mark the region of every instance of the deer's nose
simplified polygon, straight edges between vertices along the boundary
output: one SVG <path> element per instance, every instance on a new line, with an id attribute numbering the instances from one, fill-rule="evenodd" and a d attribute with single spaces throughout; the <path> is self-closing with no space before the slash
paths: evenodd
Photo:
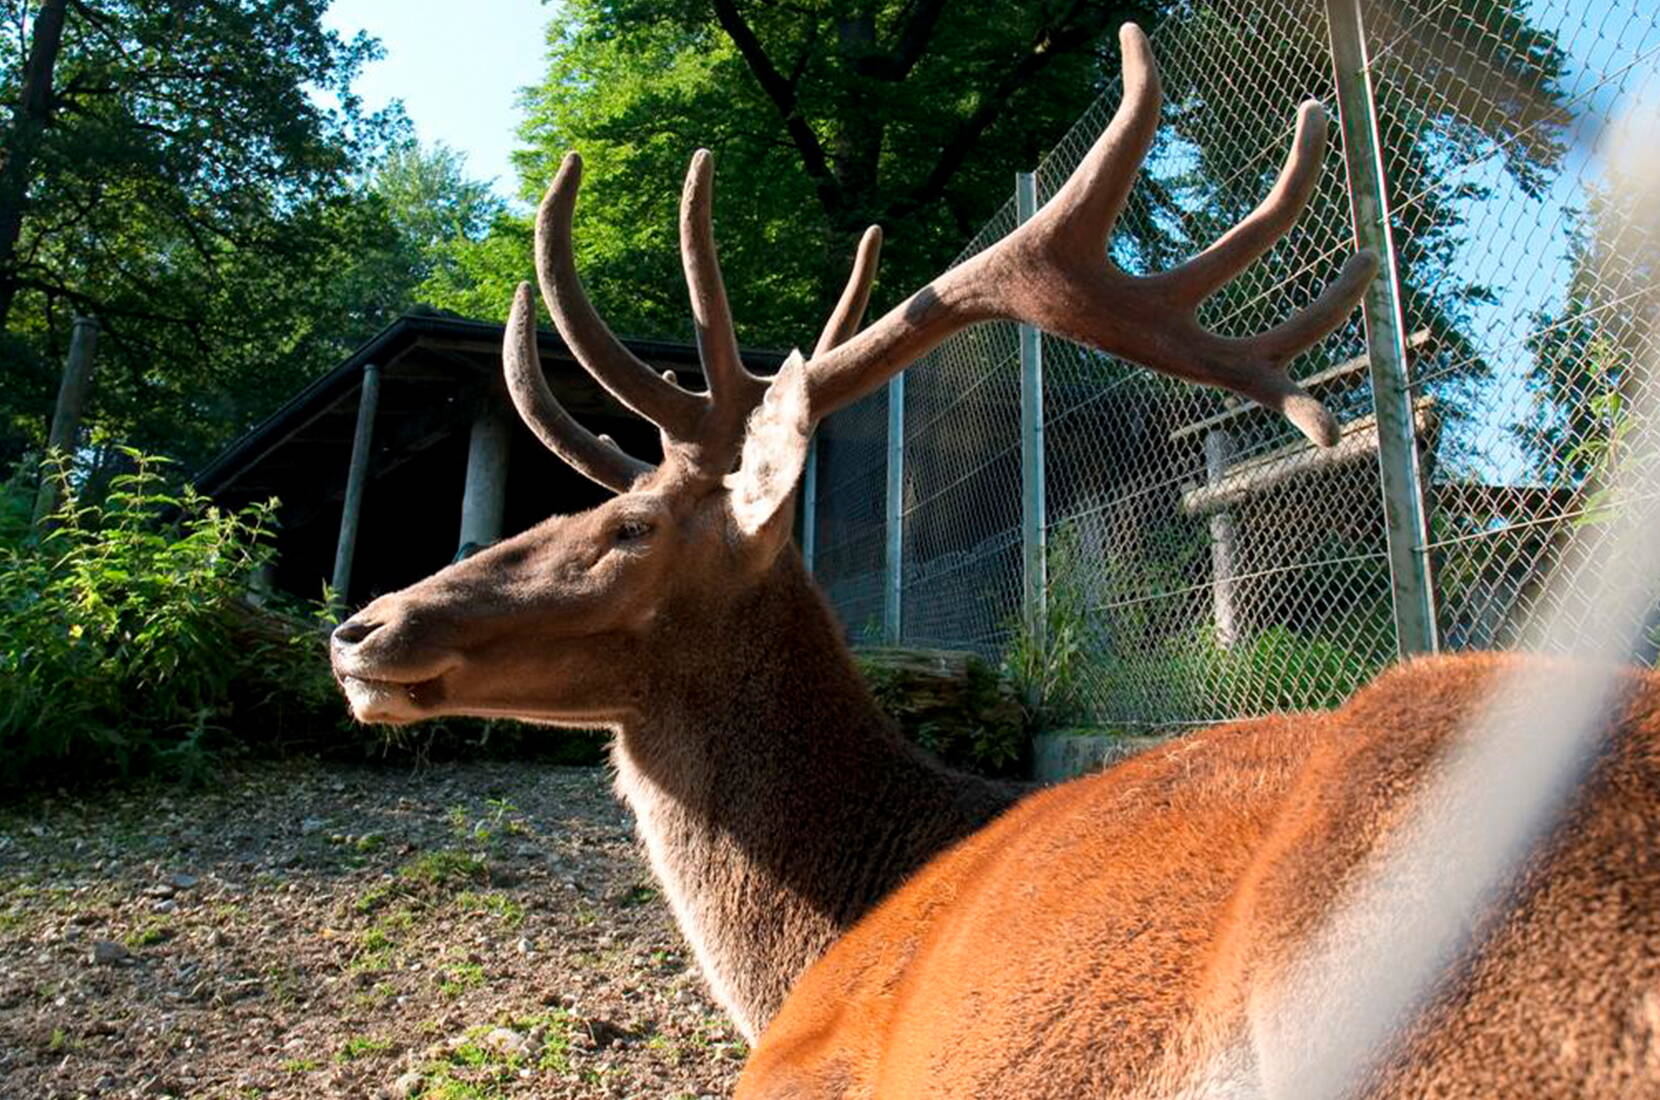
<path id="1" fill-rule="evenodd" d="M 379 621 L 355 618 L 340 625 L 333 631 L 332 642 L 336 647 L 348 648 L 361 642 L 382 625 Z"/>

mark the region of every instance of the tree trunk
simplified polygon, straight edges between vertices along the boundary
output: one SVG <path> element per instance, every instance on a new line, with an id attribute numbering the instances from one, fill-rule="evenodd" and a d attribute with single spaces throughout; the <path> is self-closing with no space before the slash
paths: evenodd
<path id="1" fill-rule="evenodd" d="M 68 0 L 43 0 L 35 21 L 20 102 L 9 130 L 0 139 L 0 329 L 5 327 L 20 282 L 15 262 L 38 148 L 50 122 L 53 103 L 53 73 L 60 50 Z"/>

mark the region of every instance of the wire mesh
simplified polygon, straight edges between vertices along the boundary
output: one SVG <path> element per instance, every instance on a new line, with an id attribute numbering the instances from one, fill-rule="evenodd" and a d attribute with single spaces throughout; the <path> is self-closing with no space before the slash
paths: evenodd
<path id="1" fill-rule="evenodd" d="M 1507 647 L 1522 641 L 1548 600 L 1573 600 L 1573 593 L 1547 597 L 1544 582 L 1573 541 L 1590 544 L 1609 504 L 1597 488 L 1630 425 L 1626 422 L 1635 387 L 1655 384 L 1632 369 L 1647 353 L 1656 303 L 1655 242 L 1602 240 L 1611 183 L 1594 148 L 1603 123 L 1660 66 L 1660 8 L 1640 0 L 1552 0 L 1497 12 L 1466 1 L 1411 0 L 1384 8 L 1369 23 L 1372 77 L 1383 115 L 1392 120 L 1402 147 L 1423 150 L 1390 174 L 1396 247 L 1411 269 L 1408 323 L 1438 332 L 1438 355 L 1420 362 L 1412 380 L 1415 401 L 1435 407 L 1443 425 L 1430 462 L 1430 536 L 1442 639 L 1450 647 Z"/>
<path id="2" fill-rule="evenodd" d="M 1441 642 L 1452 648 L 1515 645 L 1541 598 L 1540 576 L 1610 503 L 1599 491 L 1599 473 L 1619 446 L 1637 361 L 1657 307 L 1654 241 L 1611 247 L 1596 236 L 1608 184 L 1590 150 L 1596 122 L 1657 68 L 1660 16 L 1646 0 L 1395 0 L 1362 8 L 1409 350 L 1413 423 L 1424 475 Z M 1057 338 L 1043 339 L 1048 581 L 1046 705 L 1049 720 L 1173 728 L 1340 700 L 1397 655 L 1365 336 L 1358 316 L 1290 366 L 1341 419 L 1341 444 L 1316 452 L 1278 417 L 1215 391 L 1183 385 Z M 1160 270 L 1199 250 L 1249 211 L 1271 185 L 1289 146 L 1297 103 L 1318 98 L 1337 116 L 1323 0 L 1205 0 L 1164 23 L 1152 38 L 1166 92 L 1163 125 L 1108 251 L 1129 272 Z M 901 637 L 905 644 L 974 650 L 995 659 L 1033 646 L 1021 619 L 1020 370 L 1013 324 L 962 333 L 906 373 Z M 867 637 L 881 613 L 885 396 L 875 395 L 823 425 L 819 574 L 853 635 Z M 1334 126 L 1323 172 L 1300 224 L 1200 312 L 1206 326 L 1234 336 L 1260 331 L 1306 305 L 1354 248 L 1342 142 Z M 1040 202 L 1059 186 L 1106 124 L 1119 97 L 1114 85 L 1036 168 Z M 1013 200 L 964 249 L 965 258 L 1014 228 Z"/>

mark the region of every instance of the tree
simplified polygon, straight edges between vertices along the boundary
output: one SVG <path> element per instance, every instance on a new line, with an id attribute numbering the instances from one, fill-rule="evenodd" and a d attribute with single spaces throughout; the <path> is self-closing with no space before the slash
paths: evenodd
<path id="1" fill-rule="evenodd" d="M 707 145 L 717 154 L 719 238 L 740 334 L 747 343 L 809 342 L 844 277 L 859 232 L 875 221 L 889 229 L 881 284 L 892 298 L 947 265 L 965 238 L 1012 193 L 1014 169 L 1032 164 L 1115 69 L 1116 40 L 1105 32 L 1125 19 L 1147 19 L 1149 6 L 1133 2 L 1008 3 L 980 0 L 948 7 L 940 0 L 881 0 L 857 5 L 575 0 L 561 8 L 549 31 L 548 77 L 527 94 L 526 149 L 518 158 L 527 198 L 535 200 L 566 149 L 580 149 L 587 162 L 577 241 L 584 274 L 599 305 L 621 332 L 685 338 L 689 332 L 674 231 L 678 182 L 693 148 Z M 502 224 L 459 264 L 485 277 L 495 293 L 489 303 L 462 293 L 439 303 L 503 311 L 512 283 L 527 273 L 528 253 L 510 247 L 527 236 L 523 221 Z"/>
<path id="2" fill-rule="evenodd" d="M 404 126 L 397 110 L 367 117 L 350 91 L 357 70 L 379 47 L 364 35 L 345 41 L 319 24 L 325 0 L 272 4 L 249 0 L 45 0 L 39 6 L 9 5 L 9 34 L 0 38 L 0 99 L 12 109 L 0 133 L 0 309 L 9 378 L 3 413 L 14 439 L 39 436 L 73 312 L 94 312 L 103 323 L 97 396 L 100 420 L 134 444 L 199 458 L 328 357 L 387 318 L 370 307 L 385 297 L 369 295 L 353 305 L 320 301 L 330 288 L 345 291 L 366 252 L 395 241 L 395 233 L 355 190 L 365 165 Z"/>

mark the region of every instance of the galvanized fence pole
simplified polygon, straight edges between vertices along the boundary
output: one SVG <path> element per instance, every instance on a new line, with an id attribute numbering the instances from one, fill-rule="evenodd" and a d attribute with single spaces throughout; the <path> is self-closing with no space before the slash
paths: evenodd
<path id="1" fill-rule="evenodd" d="M 894 375 L 888 384 L 888 393 L 885 530 L 886 540 L 883 616 L 883 637 L 888 645 L 897 645 L 901 640 L 902 625 L 903 565 L 904 425 L 904 373 Z"/>
<path id="2" fill-rule="evenodd" d="M 1356 243 L 1380 256 L 1381 269 L 1362 300 L 1378 436 L 1378 450 L 1397 643 L 1401 655 L 1433 651 L 1438 647 L 1436 606 L 1427 550 L 1427 526 L 1420 475 L 1413 403 L 1409 385 L 1401 293 L 1376 113 L 1359 0 L 1326 0 L 1332 57 Z"/>
<path id="3" fill-rule="evenodd" d="M 1022 501 L 1023 618 L 1026 630 L 1041 661 L 1047 647 L 1047 585 L 1042 340 L 1039 328 L 1022 322 L 1018 337 L 1020 374 L 1020 429 Z M 1024 224 L 1037 210 L 1035 173 L 1023 172 L 1016 175 L 1016 222 Z"/>
<path id="4" fill-rule="evenodd" d="M 802 553 L 806 571 L 810 575 L 814 574 L 817 541 L 818 451 L 818 437 L 816 431 L 809 439 L 803 478 L 802 501 Z"/>

